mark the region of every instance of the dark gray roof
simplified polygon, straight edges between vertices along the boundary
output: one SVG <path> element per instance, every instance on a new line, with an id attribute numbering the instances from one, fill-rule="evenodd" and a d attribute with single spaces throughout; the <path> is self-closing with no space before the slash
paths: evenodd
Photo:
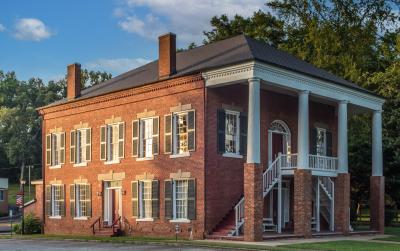
<path id="1" fill-rule="evenodd" d="M 206 71 L 207 70 L 254 60 L 284 68 L 341 85 L 363 91 L 367 91 L 357 85 L 324 70 L 318 68 L 300 59 L 285 52 L 279 50 L 267 44 L 242 35 L 234 37 L 198 47 L 187 51 L 180 52 L 176 53 L 177 73 L 171 77 L 177 77 Z M 80 97 L 74 100 L 84 99 L 97 96 L 117 91 L 136 87 L 151 83 L 158 81 L 158 60 L 157 60 L 132 70 L 99 84 L 83 90 Z M 66 98 L 50 105 L 50 106 L 66 102 Z"/>

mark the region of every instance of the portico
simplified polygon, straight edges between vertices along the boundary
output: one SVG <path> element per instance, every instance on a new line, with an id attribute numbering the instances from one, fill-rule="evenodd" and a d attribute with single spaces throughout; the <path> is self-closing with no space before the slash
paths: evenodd
<path id="1" fill-rule="evenodd" d="M 371 199 L 377 207 L 371 209 L 371 229 L 383 232 L 384 190 L 384 182 L 382 162 L 382 132 L 381 111 L 384 100 L 354 86 L 341 85 L 334 82 L 311 77 L 307 74 L 296 72 L 255 61 L 208 72 L 203 74 L 208 88 L 237 84 L 248 84 L 248 114 L 247 150 L 246 163 L 244 167 L 244 197 L 235 207 L 236 228 L 233 234 L 237 235 L 243 232 L 245 240 L 252 241 L 262 240 L 263 232 L 261 226 L 273 223 L 274 228 L 277 233 L 281 233 L 283 228 L 282 223 L 283 212 L 282 207 L 282 184 L 284 177 L 292 177 L 293 181 L 292 209 L 293 225 L 292 230 L 294 234 L 309 237 L 313 231 L 321 231 L 322 216 L 329 225 L 328 230 L 348 234 L 350 229 L 350 176 L 348 172 L 348 153 L 347 130 L 348 113 L 373 113 L 372 123 L 373 131 L 372 135 L 373 147 L 372 152 L 373 164 L 371 180 Z M 297 113 L 297 151 L 287 151 L 287 140 L 285 143 L 287 152 L 281 151 L 276 157 L 272 152 L 273 139 L 272 134 L 268 134 L 268 139 L 262 138 L 260 131 L 265 125 L 261 124 L 260 115 L 261 108 L 260 97 L 261 90 L 284 93 L 297 97 L 298 102 Z M 315 102 L 328 103 L 335 108 L 337 118 L 335 128 L 337 127 L 335 156 L 327 151 L 326 146 L 329 139 L 332 147 L 332 135 L 321 129 L 314 133 L 310 125 L 310 98 Z M 263 216 L 264 198 L 273 196 L 271 191 L 275 191 L 276 199 L 269 199 L 270 203 L 277 203 L 276 210 L 276 215 L 274 219 Z M 261 145 L 268 144 L 268 163 L 261 163 L 263 151 Z M 310 147 L 310 138 L 314 145 Z"/>

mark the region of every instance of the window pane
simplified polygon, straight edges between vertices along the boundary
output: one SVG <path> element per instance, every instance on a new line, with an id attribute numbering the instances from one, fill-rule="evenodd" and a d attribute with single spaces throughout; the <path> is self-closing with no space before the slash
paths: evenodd
<path id="1" fill-rule="evenodd" d="M 152 196 L 151 181 L 146 181 L 142 183 L 143 185 L 143 204 L 142 202 L 143 210 L 143 218 L 152 218 Z"/>
<path id="2" fill-rule="evenodd" d="M 188 152 L 188 141 L 187 122 L 187 114 L 178 114 L 177 117 L 177 153 L 179 154 Z"/>
<path id="3" fill-rule="evenodd" d="M 177 180 L 175 181 L 176 187 L 176 218 L 179 219 L 187 219 L 187 203 L 188 185 L 188 181 L 186 180 Z"/>
<path id="4" fill-rule="evenodd" d="M 225 152 L 230 153 L 237 153 L 237 146 L 236 148 L 237 143 L 237 139 L 238 133 L 237 135 L 238 130 L 237 129 L 238 115 L 230 113 L 226 113 L 225 120 Z"/>

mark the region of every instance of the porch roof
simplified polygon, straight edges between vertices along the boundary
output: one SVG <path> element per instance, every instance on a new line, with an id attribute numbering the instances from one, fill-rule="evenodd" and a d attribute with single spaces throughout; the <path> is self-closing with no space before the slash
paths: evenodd
<path id="1" fill-rule="evenodd" d="M 243 35 L 239 35 L 234 37 L 205 45 L 189 50 L 176 53 L 176 71 L 178 72 L 169 78 L 179 77 L 203 72 L 214 69 L 233 65 L 246 62 L 258 61 L 282 68 L 290 70 L 340 85 L 371 94 L 369 91 L 355 84 L 326 71 L 316 67 L 288 53 L 279 50 L 267 44 Z M 141 86 L 159 81 L 158 74 L 158 59 L 147 64 L 122 74 L 102 83 L 83 90 L 80 97 L 74 100 L 85 99 L 123 90 Z M 68 99 L 63 99 L 48 106 L 66 103 Z"/>

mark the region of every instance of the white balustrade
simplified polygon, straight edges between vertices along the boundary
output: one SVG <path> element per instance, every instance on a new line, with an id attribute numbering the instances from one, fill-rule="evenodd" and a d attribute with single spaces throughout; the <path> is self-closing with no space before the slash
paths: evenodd
<path id="1" fill-rule="evenodd" d="M 309 168 L 313 170 L 328 171 L 337 171 L 338 169 L 338 158 L 336 157 L 332 157 L 317 155 L 311 155 L 310 153 L 309 158 Z"/>

